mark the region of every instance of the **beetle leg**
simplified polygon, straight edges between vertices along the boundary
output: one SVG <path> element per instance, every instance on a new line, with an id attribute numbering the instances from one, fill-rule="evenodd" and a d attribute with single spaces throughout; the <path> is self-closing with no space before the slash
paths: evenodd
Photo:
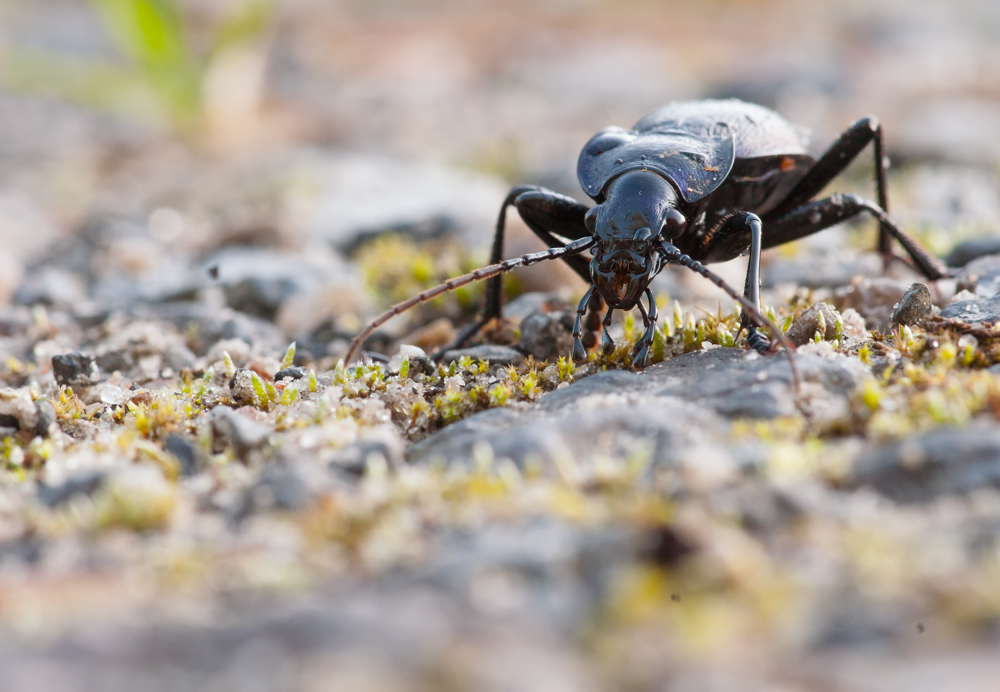
<path id="1" fill-rule="evenodd" d="M 513 187 L 504 200 L 498 216 L 491 253 L 490 264 L 498 264 L 503 260 L 507 209 L 512 205 L 516 207 L 521 218 L 532 231 L 550 247 L 558 248 L 566 245 L 566 239 L 576 240 L 589 235 L 583 220 L 587 207 L 573 199 L 538 186 L 526 185 Z M 463 346 L 489 322 L 502 317 L 503 277 L 498 275 L 487 282 L 482 315 L 478 320 L 461 331 L 457 339 L 442 351 Z M 584 257 L 568 256 L 563 259 L 586 281 L 590 283 L 589 263 Z"/>
<path id="2" fill-rule="evenodd" d="M 751 240 L 748 267 L 744 291 L 744 295 L 759 311 L 761 307 L 760 294 L 760 260 L 762 241 L 762 224 L 760 219 L 756 214 L 747 213 L 745 217 L 745 225 L 750 228 Z M 765 354 L 770 348 L 770 341 L 757 328 L 748 312 L 743 311 L 737 338 L 745 327 L 747 331 L 747 347 Z"/>
<path id="3" fill-rule="evenodd" d="M 797 207 L 768 225 L 768 234 L 762 245 L 765 249 L 807 236 L 846 220 L 862 212 L 867 212 L 873 215 L 906 250 L 915 269 L 932 280 L 948 277 L 948 268 L 902 229 L 879 205 L 854 194 L 836 194 L 831 197 Z"/>
<path id="4" fill-rule="evenodd" d="M 602 336 L 602 351 L 606 357 L 613 353 L 615 345 L 608 331 L 608 327 L 610 326 L 612 320 L 613 308 L 609 306 L 602 322 L 603 327 Z"/>
<path id="5" fill-rule="evenodd" d="M 583 337 L 583 346 L 589 350 L 597 344 L 597 334 L 601 329 L 601 313 L 604 307 L 604 301 L 599 293 L 595 291 L 591 298 L 588 312 L 585 324 L 585 331 Z"/>
<path id="6" fill-rule="evenodd" d="M 648 287 L 645 292 L 649 307 L 648 315 L 640 300 L 637 304 L 643 319 L 646 330 L 643 336 L 635 345 L 633 352 L 633 366 L 639 369 L 645 368 L 650 354 L 650 348 L 653 342 L 655 335 L 656 322 L 658 316 L 656 303 L 651 291 Z"/>
<path id="7" fill-rule="evenodd" d="M 888 212 L 887 189 L 887 172 L 888 163 L 883 151 L 882 130 L 878 119 L 873 116 L 867 116 L 857 121 L 842 133 L 791 191 L 782 202 L 765 216 L 764 221 L 769 223 L 782 217 L 811 200 L 854 161 L 869 142 L 873 142 L 876 191 L 878 205 L 883 212 Z M 889 225 L 880 220 L 877 250 L 887 260 L 892 257 L 891 238 L 898 236 Z"/>
<path id="8" fill-rule="evenodd" d="M 581 322 L 584 314 L 589 306 L 591 299 L 596 287 L 592 285 L 582 298 L 578 305 L 572 334 L 573 340 L 572 358 L 575 364 L 582 364 L 587 358 L 587 351 L 581 339 L 582 333 L 582 327 Z"/>

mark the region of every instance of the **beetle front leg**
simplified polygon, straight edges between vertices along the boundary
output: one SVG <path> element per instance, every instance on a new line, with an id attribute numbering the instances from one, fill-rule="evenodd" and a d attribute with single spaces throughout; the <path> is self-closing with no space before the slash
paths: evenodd
<path id="1" fill-rule="evenodd" d="M 638 369 L 642 369 L 646 367 L 650 353 L 650 348 L 655 337 L 656 322 L 658 317 L 657 306 L 651 290 L 647 288 L 645 293 L 649 306 L 648 315 L 640 300 L 637 304 L 643 319 L 646 330 L 643 336 L 636 343 L 633 349 L 633 366 Z"/>
<path id="2" fill-rule="evenodd" d="M 590 304 L 591 298 L 595 291 L 596 286 L 591 286 L 579 303 L 577 308 L 572 335 L 573 335 L 573 341 L 572 358 L 575 364 L 581 364 L 587 360 L 587 351 L 581 339 L 583 329 L 581 322 L 584 314 L 587 310 Z"/>

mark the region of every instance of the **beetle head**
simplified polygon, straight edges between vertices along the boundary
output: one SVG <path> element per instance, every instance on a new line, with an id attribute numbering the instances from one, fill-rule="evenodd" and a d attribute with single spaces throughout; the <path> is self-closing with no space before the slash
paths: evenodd
<path id="1" fill-rule="evenodd" d="M 657 247 L 661 239 L 673 240 L 686 230 L 686 221 L 677 209 L 678 195 L 673 186 L 663 177 L 650 171 L 628 171 L 612 181 L 605 195 L 605 201 L 589 210 L 585 216 L 586 227 L 597 240 L 590 266 L 592 279 L 598 291 L 611 308 L 631 309 L 662 266 L 662 257 Z"/>

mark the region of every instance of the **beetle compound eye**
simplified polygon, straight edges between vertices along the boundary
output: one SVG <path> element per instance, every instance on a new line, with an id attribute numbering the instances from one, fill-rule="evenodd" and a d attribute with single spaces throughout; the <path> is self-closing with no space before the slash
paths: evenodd
<path id="1" fill-rule="evenodd" d="M 667 238 L 674 239 L 683 234 L 686 229 L 687 222 L 685 217 L 676 208 L 671 208 L 667 215 L 665 222 L 665 234 Z"/>

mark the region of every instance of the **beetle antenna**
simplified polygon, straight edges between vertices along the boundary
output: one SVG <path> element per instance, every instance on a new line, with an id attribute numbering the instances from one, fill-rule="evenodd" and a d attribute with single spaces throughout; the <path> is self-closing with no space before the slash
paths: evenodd
<path id="1" fill-rule="evenodd" d="M 596 239 L 590 235 L 557 248 L 551 248 L 545 251 L 527 254 L 478 269 L 466 274 L 446 281 L 409 299 L 395 305 L 377 317 L 354 338 L 345 357 L 345 363 L 350 363 L 360 345 L 380 326 L 392 318 L 419 304 L 430 300 L 439 295 L 476 281 L 487 279 L 523 266 L 531 265 L 542 261 L 561 258 L 581 253 L 595 244 Z"/>
<path id="2" fill-rule="evenodd" d="M 760 324 L 764 325 L 773 335 L 776 341 L 784 347 L 789 363 L 797 392 L 800 392 L 800 380 L 792 353 L 794 347 L 778 326 L 755 305 L 744 296 L 731 287 L 720 277 L 708 269 L 702 264 L 680 251 L 677 247 L 666 241 L 662 241 L 660 246 L 667 258 L 694 271 L 709 280 L 724 291 L 741 305 L 746 312 Z"/>

